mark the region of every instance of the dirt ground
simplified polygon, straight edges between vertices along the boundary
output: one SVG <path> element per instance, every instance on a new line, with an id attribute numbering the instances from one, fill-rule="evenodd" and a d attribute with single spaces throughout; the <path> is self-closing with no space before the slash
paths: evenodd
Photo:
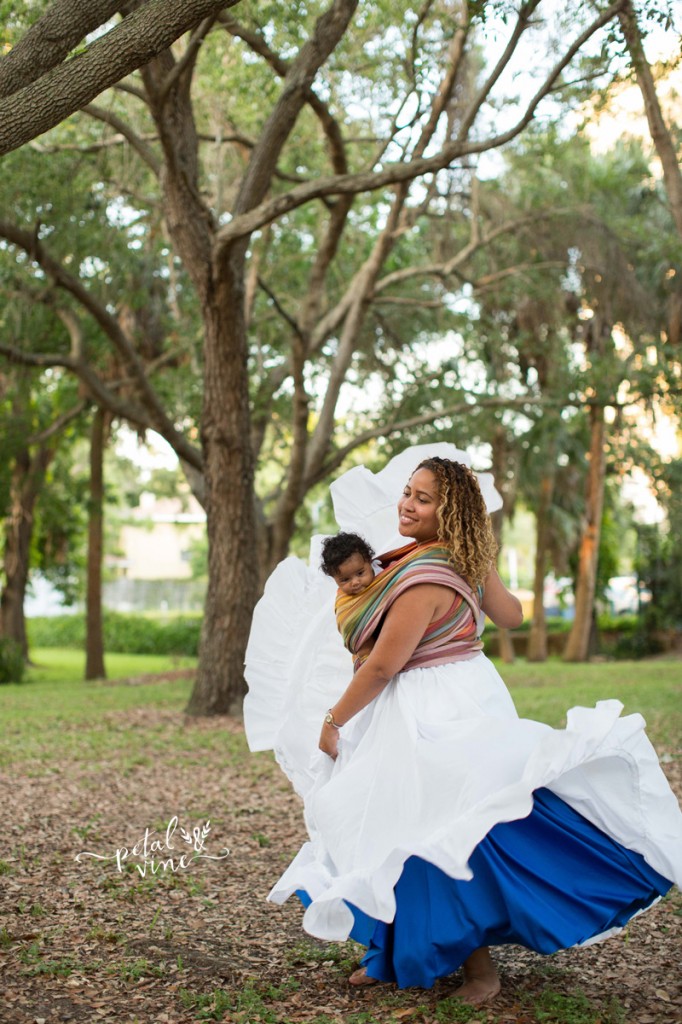
<path id="1" fill-rule="evenodd" d="M 2 798 L 2 844 L 0 848 L 0 1017 L 1 1024 L 90 1024 L 101 1021 L 128 1024 L 187 1024 L 208 1019 L 238 1024 L 300 1022 L 359 1024 L 413 1020 L 417 1024 L 468 1020 L 525 1024 L 543 1021 L 570 1024 L 668 1024 L 682 1021 L 682 900 L 678 891 L 605 943 L 544 958 L 514 946 L 495 951 L 504 991 L 487 1010 L 470 1015 L 449 999 L 460 981 L 456 976 L 441 981 L 430 991 L 377 986 L 357 992 L 345 980 L 358 949 L 315 942 L 300 930 L 301 906 L 294 898 L 281 908 L 265 902 L 266 893 L 304 838 L 299 801 L 269 755 L 245 755 L 240 722 L 225 718 L 187 722 L 180 713 L 151 707 L 104 715 L 103 730 L 133 730 L 143 746 L 137 763 L 113 757 L 94 768 L 76 754 L 57 763 L 25 764 L 0 778 Z M 670 756 L 664 766 L 678 795 L 682 796 L 682 761 Z M 151 862 L 169 856 L 165 830 L 176 816 L 177 826 L 171 837 L 175 870 Z M 135 865 L 144 865 L 144 850 L 132 850 L 147 830 L 157 830 L 148 839 L 145 878 Z M 204 855 L 192 860 L 188 852 L 197 847 Z M 176 860 L 185 850 L 185 867 Z M 77 854 L 97 853 L 103 860 Z"/>

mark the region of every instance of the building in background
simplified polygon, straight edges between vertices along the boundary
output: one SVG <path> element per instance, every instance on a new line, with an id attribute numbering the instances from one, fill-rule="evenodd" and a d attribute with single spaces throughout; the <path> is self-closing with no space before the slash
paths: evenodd
<path id="1" fill-rule="evenodd" d="M 120 527 L 116 555 L 105 557 L 108 579 L 103 588 L 104 607 L 120 611 L 177 611 L 202 610 L 206 583 L 192 577 L 192 550 L 204 541 L 206 530 L 206 513 L 190 493 L 172 498 L 161 498 L 149 492 L 142 492 L 138 507 L 131 509 Z"/>

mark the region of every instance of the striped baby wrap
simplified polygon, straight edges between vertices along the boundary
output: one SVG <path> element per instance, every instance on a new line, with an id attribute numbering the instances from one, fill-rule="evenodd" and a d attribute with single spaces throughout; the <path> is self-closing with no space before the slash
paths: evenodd
<path id="1" fill-rule="evenodd" d="M 475 593 L 465 580 L 454 571 L 448 550 L 438 541 L 422 545 L 409 545 L 382 555 L 379 560 L 382 569 L 367 588 L 358 595 L 348 596 L 339 591 L 335 606 L 338 627 L 346 647 L 354 656 L 356 670 L 367 655 L 359 656 L 357 652 L 378 630 L 385 615 L 395 599 L 412 586 L 423 583 L 434 583 L 448 587 L 455 592 L 453 603 L 445 615 L 430 624 L 404 669 L 438 665 L 470 658 L 482 650 L 483 645 L 478 633 L 478 620 L 480 613 L 480 593 Z"/>

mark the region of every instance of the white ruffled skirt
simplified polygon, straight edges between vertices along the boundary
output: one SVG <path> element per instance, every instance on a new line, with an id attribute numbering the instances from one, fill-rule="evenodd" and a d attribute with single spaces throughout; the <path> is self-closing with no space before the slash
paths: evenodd
<path id="1" fill-rule="evenodd" d="M 335 586 L 316 569 L 316 543 L 310 568 L 295 558 L 278 566 L 256 611 L 247 657 L 246 733 L 251 749 L 271 749 L 303 800 L 309 839 L 270 892 L 269 899 L 280 903 L 296 892 L 306 906 L 302 925 L 311 935 L 335 941 L 353 936 L 369 946 L 365 961 L 369 975 L 407 985 L 431 985 L 482 945 L 517 941 L 543 953 L 604 937 L 664 894 L 673 882 L 682 885 L 682 815 L 645 733 L 641 715 L 622 716 L 619 700 L 602 700 L 593 708 L 571 708 L 564 730 L 519 718 L 501 676 L 482 653 L 467 661 L 399 673 L 376 699 L 341 730 L 337 761 L 317 750 L 323 713 L 338 699 L 352 677 L 352 663 L 339 638 L 333 612 Z"/>

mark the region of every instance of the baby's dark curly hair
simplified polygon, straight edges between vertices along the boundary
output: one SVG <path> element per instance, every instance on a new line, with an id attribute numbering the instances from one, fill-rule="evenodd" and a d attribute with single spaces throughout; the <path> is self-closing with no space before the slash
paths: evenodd
<path id="1" fill-rule="evenodd" d="M 462 463 L 435 457 L 423 460 L 417 468 L 430 470 L 437 479 L 439 501 L 437 512 L 439 526 L 438 537 L 448 549 L 455 569 L 474 586 L 481 584 L 495 564 L 497 547 L 488 512 L 475 473 Z"/>
<path id="2" fill-rule="evenodd" d="M 371 562 L 375 556 L 374 551 L 362 537 L 356 534 L 345 532 L 341 532 L 336 535 L 328 538 L 323 542 L 322 549 L 321 569 L 326 575 L 333 577 L 343 563 L 355 553 L 359 553 L 363 559 Z"/>

